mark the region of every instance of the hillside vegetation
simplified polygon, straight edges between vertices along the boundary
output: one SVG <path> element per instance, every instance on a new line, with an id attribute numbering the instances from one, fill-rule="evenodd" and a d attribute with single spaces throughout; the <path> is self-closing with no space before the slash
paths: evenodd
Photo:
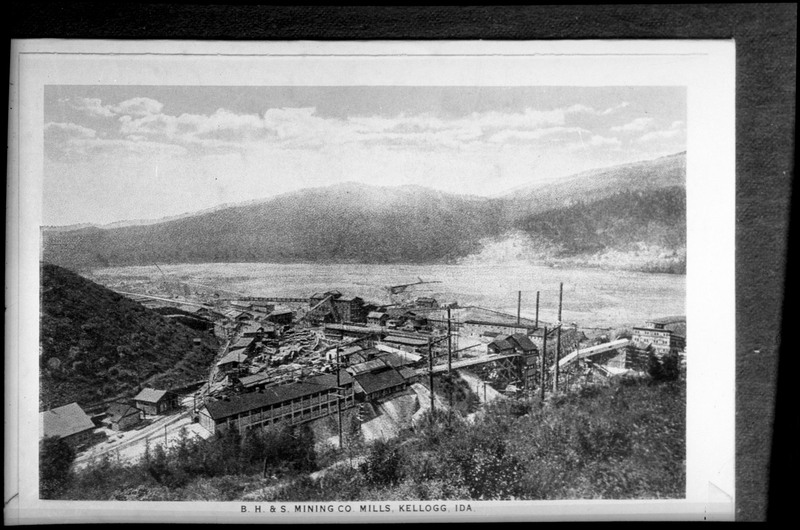
<path id="1" fill-rule="evenodd" d="M 135 302 L 63 268 L 46 263 L 41 266 L 40 369 L 40 409 L 44 410 L 77 401 L 83 406 L 90 406 L 105 399 L 120 396 L 132 397 L 144 385 L 160 388 L 172 388 L 206 377 L 218 346 L 215 338 L 208 333 L 195 330 L 169 320 Z M 194 338 L 201 338 L 201 345 L 193 345 Z"/>
<path id="2" fill-rule="evenodd" d="M 424 418 L 414 430 L 407 430 L 391 441 L 366 444 L 357 437 L 347 436 L 345 451 L 330 449 L 315 452 L 312 429 L 279 427 L 250 431 L 243 439 L 234 433 L 208 441 L 186 439 L 165 452 L 159 448 L 134 464 L 123 465 L 107 458 L 72 474 L 59 498 L 94 500 L 178 500 L 296 502 L 406 500 L 634 499 L 683 498 L 685 490 L 685 385 L 683 381 L 660 382 L 649 378 L 628 378 L 554 397 L 544 404 L 536 398 L 506 399 L 487 405 L 471 423 L 456 412 L 437 414 L 433 421 Z M 313 478 L 308 472 L 325 468 Z"/>
<path id="3" fill-rule="evenodd" d="M 589 257 L 598 253 L 629 252 L 636 244 L 639 251 L 655 254 L 654 259 L 664 272 L 682 272 L 671 262 L 665 267 L 661 254 L 682 251 L 685 239 L 685 154 L 595 171 L 491 199 L 449 194 L 414 186 L 387 188 L 350 184 L 303 190 L 252 204 L 234 206 L 157 223 L 113 228 L 92 227 L 75 230 L 43 229 L 43 259 L 72 269 L 164 263 L 249 262 L 386 263 L 453 263 L 481 251 L 486 240 L 502 238 L 521 229 L 534 239 L 561 248 L 555 258 Z M 614 259 L 603 259 L 613 267 Z M 572 263 L 582 265 L 589 258 Z"/>

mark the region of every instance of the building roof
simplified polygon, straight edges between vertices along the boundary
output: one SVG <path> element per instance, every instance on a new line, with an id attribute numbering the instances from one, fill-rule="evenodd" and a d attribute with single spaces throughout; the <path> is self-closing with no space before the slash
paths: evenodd
<path id="1" fill-rule="evenodd" d="M 366 334 L 383 332 L 383 328 L 379 326 L 360 325 L 350 324 L 326 323 L 323 327 L 327 330 L 348 331 Z"/>
<path id="2" fill-rule="evenodd" d="M 492 347 L 499 351 L 513 350 L 514 348 L 510 341 L 503 339 L 495 339 L 487 346 Z"/>
<path id="3" fill-rule="evenodd" d="M 366 372 L 373 371 L 381 369 L 385 369 L 387 366 L 386 362 L 382 359 L 378 358 L 379 359 L 374 359 L 353 365 L 347 368 L 347 371 L 351 374 L 355 375 L 360 374 Z"/>
<path id="4" fill-rule="evenodd" d="M 226 355 L 218 362 L 217 361 L 217 366 L 220 366 L 231 363 L 239 363 L 243 362 L 247 360 L 248 356 L 239 350 L 234 350 L 236 351 L 232 351 Z"/>
<path id="5" fill-rule="evenodd" d="M 402 367 L 398 369 L 398 373 L 405 379 L 410 379 L 416 377 L 417 372 L 415 369 L 408 367 Z"/>
<path id="6" fill-rule="evenodd" d="M 533 351 L 538 349 L 535 345 L 527 335 L 520 333 L 515 333 L 508 338 L 515 343 L 523 351 Z"/>
<path id="7" fill-rule="evenodd" d="M 305 381 L 328 387 L 335 387 L 337 382 L 336 373 L 330 374 L 320 374 L 309 378 Z M 339 370 L 339 383 L 342 385 L 352 384 L 354 380 L 350 373 L 349 373 L 344 369 Z"/>
<path id="8" fill-rule="evenodd" d="M 127 403 L 114 403 L 106 411 L 108 419 L 114 422 L 119 421 L 126 417 L 140 414 L 140 411 L 133 404 Z"/>
<path id="9" fill-rule="evenodd" d="M 369 372 L 361 374 L 355 376 L 355 379 L 364 391 L 365 393 L 370 394 L 394 387 L 405 383 L 405 379 L 395 368 L 390 368 L 379 372 Z"/>
<path id="10" fill-rule="evenodd" d="M 240 382 L 245 388 L 256 385 L 269 380 L 274 377 L 264 372 L 241 377 L 239 379 Z"/>
<path id="11" fill-rule="evenodd" d="M 92 429 L 95 427 L 90 418 L 76 402 L 46 411 L 40 413 L 40 436 L 44 438 L 54 436 L 61 438 L 67 437 L 78 433 Z"/>
<path id="12" fill-rule="evenodd" d="M 368 313 L 367 318 L 379 319 L 382 318 L 387 317 L 387 313 L 377 311 L 373 311 Z"/>
<path id="13" fill-rule="evenodd" d="M 342 356 L 352 355 L 353 354 L 361 351 L 365 348 L 359 345 L 353 345 L 342 349 L 339 351 L 339 355 Z"/>
<path id="14" fill-rule="evenodd" d="M 157 403 L 163 399 L 170 391 L 164 390 L 159 390 L 151 388 L 144 388 L 134 399 L 134 401 L 139 401 L 149 403 Z"/>
<path id="15" fill-rule="evenodd" d="M 306 381 L 268 387 L 261 392 L 255 392 L 242 394 L 226 399 L 206 402 L 205 406 L 213 420 L 218 420 L 252 410 L 267 406 L 274 405 L 313 394 L 335 389 L 335 374 L 332 378 L 332 382 L 317 375 L 316 382 Z"/>
<path id="16" fill-rule="evenodd" d="M 242 337 L 230 346 L 230 350 L 243 349 L 249 347 L 254 341 L 254 337 Z"/>
<path id="17" fill-rule="evenodd" d="M 384 352 L 381 357 L 385 363 L 395 368 L 399 368 L 405 366 L 417 363 L 422 359 L 422 356 L 413 354 L 405 354 L 408 352 Z"/>
<path id="18" fill-rule="evenodd" d="M 292 314 L 293 312 L 291 309 L 287 308 L 284 308 L 280 309 L 276 309 L 271 312 L 268 316 L 275 316 L 288 314 Z"/>
<path id="19" fill-rule="evenodd" d="M 417 338 L 402 336 L 392 335 L 388 335 L 384 340 L 385 342 L 389 342 L 411 346 L 427 346 L 428 342 L 427 338 Z"/>

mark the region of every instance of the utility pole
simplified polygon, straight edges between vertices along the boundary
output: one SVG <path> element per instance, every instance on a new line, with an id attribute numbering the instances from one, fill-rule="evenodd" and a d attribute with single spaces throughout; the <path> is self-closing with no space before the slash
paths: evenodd
<path id="1" fill-rule="evenodd" d="M 447 333 L 448 355 L 448 374 L 451 370 L 452 366 L 452 353 L 451 330 L 451 311 L 449 306 L 447 309 Z"/>
<path id="2" fill-rule="evenodd" d="M 337 409 L 338 431 L 339 436 L 340 450 L 343 448 L 343 435 L 342 420 L 341 397 L 342 388 L 341 387 L 340 375 L 339 352 L 339 347 L 337 344 L 336 349 L 336 361 L 337 391 Z"/>
<path id="3" fill-rule="evenodd" d="M 537 291 L 536 296 L 536 311 L 535 322 L 535 326 L 538 330 L 539 316 L 539 303 L 540 293 L 541 292 Z"/>
<path id="4" fill-rule="evenodd" d="M 517 320 L 517 325 L 520 325 L 521 321 L 521 291 L 522 290 L 518 291 L 518 301 Z"/>
<path id="5" fill-rule="evenodd" d="M 558 321 L 557 340 L 553 384 L 553 391 L 556 392 L 558 391 L 559 363 L 561 352 L 562 309 L 563 293 L 563 282 L 560 283 L 559 300 Z"/>
<path id="6" fill-rule="evenodd" d="M 545 367 L 546 357 L 547 335 L 548 333 L 546 325 L 544 328 L 543 341 L 542 349 L 540 357 L 540 396 L 543 401 L 545 396 L 546 376 L 546 365 Z"/>
<path id="7" fill-rule="evenodd" d="M 430 336 L 427 340 L 428 344 L 428 352 L 429 374 L 430 395 L 431 421 L 433 423 L 433 415 L 435 407 L 434 398 L 434 377 L 433 370 L 432 347 L 432 342 Z"/>

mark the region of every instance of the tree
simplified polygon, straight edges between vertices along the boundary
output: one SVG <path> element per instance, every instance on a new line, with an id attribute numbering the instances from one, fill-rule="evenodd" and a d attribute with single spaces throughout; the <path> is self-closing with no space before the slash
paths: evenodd
<path id="1" fill-rule="evenodd" d="M 661 361 L 658 357 L 653 350 L 648 348 L 648 364 L 647 371 L 651 378 L 655 381 L 659 381 L 663 380 L 664 376 L 664 370 Z"/>
<path id="2" fill-rule="evenodd" d="M 680 360 L 678 354 L 671 351 L 669 354 L 664 355 L 662 359 L 663 379 L 666 381 L 674 381 L 679 379 L 680 375 Z"/>
<path id="3" fill-rule="evenodd" d="M 58 437 L 47 437 L 40 442 L 40 498 L 47 499 L 56 499 L 64 490 L 70 481 L 71 477 L 70 470 L 75 457 L 75 452 L 68 443 Z"/>

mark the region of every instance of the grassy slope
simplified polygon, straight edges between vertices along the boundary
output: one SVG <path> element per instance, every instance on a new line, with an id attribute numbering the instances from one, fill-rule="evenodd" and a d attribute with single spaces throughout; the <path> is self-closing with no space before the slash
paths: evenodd
<path id="1" fill-rule="evenodd" d="M 106 398 L 136 393 L 141 385 L 148 384 L 162 388 L 174 387 L 204 377 L 217 349 L 216 340 L 207 333 L 197 331 L 171 321 L 133 301 L 62 268 L 44 263 L 41 270 L 42 294 L 40 368 L 40 405 L 44 410 L 74 401 L 88 405 Z M 193 338 L 202 338 L 200 347 L 193 345 Z"/>
<path id="2" fill-rule="evenodd" d="M 493 404 L 470 425 L 457 415 L 443 415 L 414 432 L 408 431 L 395 440 L 365 446 L 359 442 L 350 447 L 352 459 L 365 463 L 355 468 L 346 465 L 333 467 L 316 482 L 309 478 L 307 472 L 338 459 L 348 461 L 348 453 L 311 456 L 306 449 L 315 446 L 309 430 L 297 432 L 292 455 L 274 430 L 240 441 L 231 437 L 205 442 L 188 440 L 162 458 L 123 467 L 110 460 L 79 471 L 63 498 L 91 499 L 232 501 L 247 497 L 256 501 L 309 501 L 489 499 L 565 499 L 682 498 L 685 490 L 685 385 L 681 383 L 650 384 L 646 379 L 593 387 L 555 398 L 542 407 L 537 400 L 510 400 Z M 267 478 L 261 478 L 265 457 L 267 462 Z"/>

